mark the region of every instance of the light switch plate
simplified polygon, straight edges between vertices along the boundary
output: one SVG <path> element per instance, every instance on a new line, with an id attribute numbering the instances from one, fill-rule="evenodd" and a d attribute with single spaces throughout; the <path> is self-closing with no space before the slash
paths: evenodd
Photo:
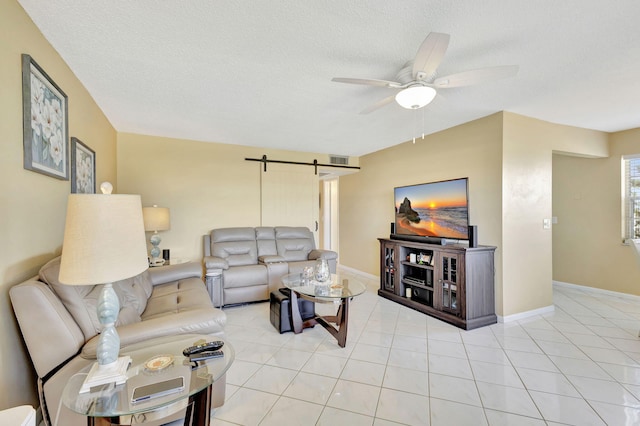
<path id="1" fill-rule="evenodd" d="M 543 220 L 543 229 L 550 229 L 551 227 L 551 219 L 547 218 L 546 218 L 544 219 Z"/>

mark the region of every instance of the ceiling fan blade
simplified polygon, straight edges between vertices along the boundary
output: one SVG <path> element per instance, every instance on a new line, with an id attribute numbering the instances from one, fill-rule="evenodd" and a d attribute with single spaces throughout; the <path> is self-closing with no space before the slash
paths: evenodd
<path id="1" fill-rule="evenodd" d="M 428 78 L 433 75 L 443 58 L 448 47 L 450 36 L 449 34 L 431 32 L 427 36 L 418 50 L 413 65 L 412 74 L 414 79 L 420 80 Z"/>
<path id="2" fill-rule="evenodd" d="M 516 65 L 511 66 L 502 66 L 492 67 L 474 70 L 466 71 L 437 78 L 432 84 L 437 88 L 449 88 L 467 86 L 486 82 L 510 77 L 516 75 L 519 67 Z"/>
<path id="3" fill-rule="evenodd" d="M 332 78 L 332 81 L 337 82 L 353 84 L 358 84 L 374 86 L 383 87 L 389 87 L 393 88 L 395 87 L 399 87 L 402 85 L 399 83 L 390 81 L 373 79 L 344 78 Z"/>
<path id="4" fill-rule="evenodd" d="M 395 99 L 395 94 L 394 94 L 375 103 L 364 109 L 359 113 L 362 114 L 367 114 L 376 110 L 394 101 Z"/>

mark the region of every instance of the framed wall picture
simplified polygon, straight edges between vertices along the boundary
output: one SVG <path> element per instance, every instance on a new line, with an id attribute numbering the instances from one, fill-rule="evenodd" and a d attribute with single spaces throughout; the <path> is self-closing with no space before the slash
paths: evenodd
<path id="1" fill-rule="evenodd" d="M 63 180 L 69 180 L 68 125 L 68 103 L 67 96 L 32 58 L 26 54 L 22 54 L 23 129 L 24 168 Z"/>
<path id="2" fill-rule="evenodd" d="M 96 186 L 96 161 L 95 152 L 77 138 L 73 137 L 71 139 L 71 193 L 94 194 Z"/>

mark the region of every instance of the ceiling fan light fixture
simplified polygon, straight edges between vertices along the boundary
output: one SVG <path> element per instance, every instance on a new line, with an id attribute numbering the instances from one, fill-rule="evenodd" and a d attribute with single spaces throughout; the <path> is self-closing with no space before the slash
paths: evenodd
<path id="1" fill-rule="evenodd" d="M 418 109 L 423 107 L 430 103 L 436 97 L 436 90 L 431 87 L 423 86 L 413 86 L 402 90 L 394 97 L 397 103 L 404 108 L 409 109 Z"/>

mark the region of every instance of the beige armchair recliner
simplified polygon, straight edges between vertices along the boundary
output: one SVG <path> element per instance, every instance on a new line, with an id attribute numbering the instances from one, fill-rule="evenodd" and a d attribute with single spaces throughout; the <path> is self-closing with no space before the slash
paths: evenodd
<path id="1" fill-rule="evenodd" d="M 327 259 L 332 273 L 336 272 L 337 253 L 333 251 L 316 249 L 313 233 L 306 227 L 283 227 L 260 227 L 222 228 L 213 230 L 203 238 L 204 262 L 207 283 L 214 305 L 219 306 L 268 300 L 270 292 L 282 287 L 281 279 L 285 274 L 301 272 L 305 266 L 314 266 L 319 258 Z"/>

